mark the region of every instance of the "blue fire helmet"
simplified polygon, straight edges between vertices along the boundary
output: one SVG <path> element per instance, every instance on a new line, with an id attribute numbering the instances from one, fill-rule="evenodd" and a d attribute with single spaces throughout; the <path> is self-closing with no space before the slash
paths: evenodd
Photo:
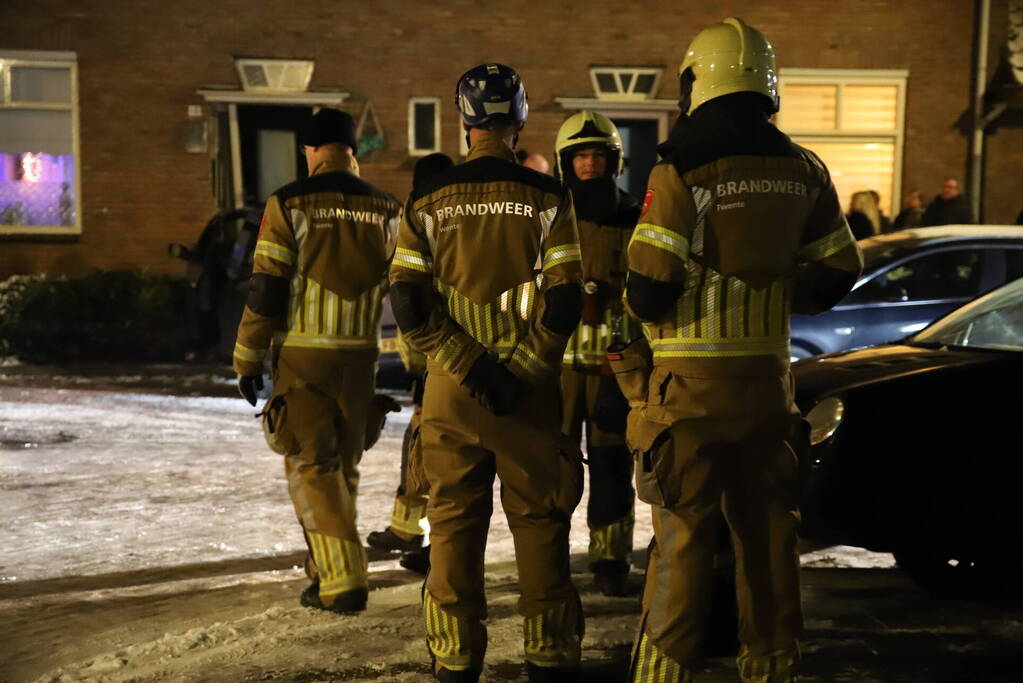
<path id="1" fill-rule="evenodd" d="M 464 73 L 458 80 L 455 97 L 456 105 L 466 125 L 470 127 L 486 127 L 491 123 L 505 122 L 522 126 L 526 121 L 528 110 L 527 96 L 520 77 L 514 69 L 505 65 L 494 63 L 478 65 Z"/>

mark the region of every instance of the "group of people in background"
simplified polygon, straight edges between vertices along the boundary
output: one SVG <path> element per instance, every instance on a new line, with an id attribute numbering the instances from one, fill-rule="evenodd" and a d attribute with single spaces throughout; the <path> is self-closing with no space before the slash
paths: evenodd
<path id="1" fill-rule="evenodd" d="M 876 235 L 915 228 L 957 224 L 972 224 L 974 219 L 968 199 L 961 189 L 958 180 L 950 177 L 944 180 L 938 194 L 925 206 L 920 190 L 912 189 L 905 193 L 901 210 L 893 221 L 882 212 L 880 194 L 874 190 L 857 191 L 851 196 L 849 210 L 846 216 L 853 233 L 858 240 Z"/>

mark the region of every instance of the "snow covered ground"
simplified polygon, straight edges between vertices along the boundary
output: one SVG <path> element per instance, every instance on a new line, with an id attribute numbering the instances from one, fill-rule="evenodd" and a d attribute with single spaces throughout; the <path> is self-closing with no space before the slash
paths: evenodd
<path id="1" fill-rule="evenodd" d="M 284 486 L 281 458 L 266 447 L 252 408 L 237 398 L 175 395 L 104 389 L 94 381 L 62 382 L 52 386 L 0 386 L 0 519 L 4 540 L 0 563 L 0 681 L 317 680 L 428 681 L 418 604 L 419 579 L 399 568 L 394 558 L 371 557 L 373 590 L 369 612 L 357 617 L 340 617 L 298 607 L 296 597 L 306 581 L 299 567 L 305 547 Z M 515 612 L 513 548 L 505 519 L 498 511 L 493 520 L 488 549 L 491 619 L 490 680 L 517 680 L 522 628 Z M 572 554 L 589 619 L 586 646 L 594 680 L 603 680 L 599 663 L 622 658 L 631 641 L 638 611 L 634 598 L 607 599 L 594 592 L 585 571 L 585 498 L 573 520 Z M 361 534 L 386 527 L 396 485 L 401 437 L 411 413 L 393 414 L 379 444 L 364 456 L 359 504 Z M 837 546 L 805 554 L 803 566 L 853 569 L 892 568 L 892 556 Z M 650 534 L 649 510 L 637 507 L 636 547 L 643 547 Z M 728 680 L 735 672 L 723 663 L 709 680 Z"/>

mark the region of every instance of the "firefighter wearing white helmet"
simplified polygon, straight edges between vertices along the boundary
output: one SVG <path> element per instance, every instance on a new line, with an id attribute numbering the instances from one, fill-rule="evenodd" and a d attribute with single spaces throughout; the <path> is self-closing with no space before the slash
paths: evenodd
<path id="1" fill-rule="evenodd" d="M 581 248 L 584 290 L 582 319 L 567 347 L 562 372 L 563 406 L 563 431 L 578 444 L 585 430 L 590 492 L 586 516 L 590 530 L 589 559 L 596 586 L 607 596 L 625 595 L 633 538 L 635 492 L 632 486 L 632 458 L 624 439 L 625 418 L 629 407 L 612 374 L 605 358 L 607 348 L 617 342 L 627 342 L 643 334 L 639 325 L 625 314 L 622 298 L 627 270 L 626 250 L 639 214 L 639 204 L 619 188 L 616 181 L 624 166 L 623 149 L 619 130 L 609 118 L 596 112 L 583 111 L 568 118 L 558 130 L 555 147 L 555 173 L 572 191 Z"/>
<path id="2" fill-rule="evenodd" d="M 862 267 L 862 257 L 845 220 L 827 169 L 815 154 L 793 143 L 768 121 L 778 105 L 773 48 L 761 32 L 732 17 L 701 32 L 692 42 L 680 67 L 681 116 L 660 152 L 662 160 L 651 172 L 643 211 L 628 250 L 630 272 L 625 297 L 629 310 L 644 322 L 653 357 L 645 400 L 629 413 L 627 439 L 637 458 L 636 488 L 640 499 L 651 504 L 656 544 L 649 561 L 642 616 L 630 681 L 690 681 L 697 664 L 699 642 L 710 606 L 709 589 L 721 513 L 728 523 L 736 556 L 736 588 L 740 620 L 738 669 L 741 680 L 768 683 L 794 680 L 802 621 L 796 543 L 798 457 L 808 444 L 805 428 L 794 402 L 789 362 L 789 314 L 819 314 L 834 305 L 851 289 Z"/>

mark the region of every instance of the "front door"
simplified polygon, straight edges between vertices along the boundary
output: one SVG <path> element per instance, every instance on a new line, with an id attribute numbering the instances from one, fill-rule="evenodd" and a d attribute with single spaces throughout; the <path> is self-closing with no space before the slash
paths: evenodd
<path id="1" fill-rule="evenodd" d="M 613 121 L 618 128 L 622 139 L 625 157 L 625 168 L 619 180 L 619 186 L 634 197 L 638 201 L 642 201 L 646 191 L 648 177 L 657 160 L 658 128 L 658 119 L 642 119 L 614 118 Z"/>
<path id="2" fill-rule="evenodd" d="M 308 176 L 304 154 L 299 150 L 298 133 L 313 111 L 307 106 L 251 105 L 237 105 L 243 195 L 246 204 L 253 203 L 263 204 L 272 193 L 282 186 Z"/>

